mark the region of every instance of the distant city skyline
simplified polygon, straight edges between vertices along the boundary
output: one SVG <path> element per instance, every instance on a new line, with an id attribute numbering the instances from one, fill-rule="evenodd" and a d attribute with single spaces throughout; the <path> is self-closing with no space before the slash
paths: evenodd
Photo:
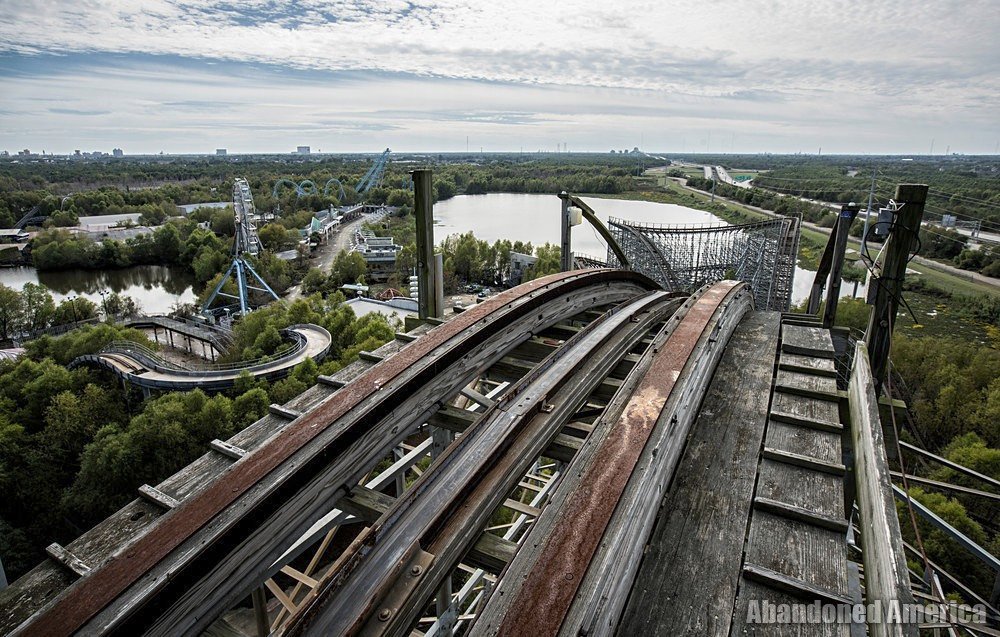
<path id="1" fill-rule="evenodd" d="M 313 153 L 398 152 L 606 151 L 639 147 L 652 152 L 754 152 L 848 154 L 993 154 L 1000 143 L 1000 14 L 992 0 L 898 3 L 820 0 L 793 8 L 761 0 L 634 2 L 609 5 L 583 1 L 486 3 L 457 0 L 423 2 L 303 0 L 295 3 L 168 0 L 41 3 L 27 0 L 0 5 L 0 149 L 69 154 L 76 150 L 148 154 L 287 153 L 308 145 Z"/>

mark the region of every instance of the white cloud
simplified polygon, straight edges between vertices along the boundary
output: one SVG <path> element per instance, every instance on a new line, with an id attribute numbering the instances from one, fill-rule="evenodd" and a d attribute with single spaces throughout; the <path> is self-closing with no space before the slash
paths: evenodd
<path id="1" fill-rule="evenodd" d="M 343 136 L 396 134 L 407 144 L 455 134 L 455 122 L 482 134 L 488 146 L 530 137 L 530 145 L 567 141 L 596 149 L 644 140 L 677 147 L 678 140 L 707 138 L 713 128 L 738 151 L 737 137 L 771 143 L 793 150 L 831 145 L 852 131 L 909 152 L 925 146 L 899 147 L 911 137 L 955 136 L 957 148 L 981 142 L 980 151 L 992 150 L 1000 120 L 1000 17 L 993 0 L 958 2 L 883 2 L 823 0 L 801 3 L 755 0 L 600 3 L 583 0 L 486 2 L 482 0 L 399 1 L 395 0 L 337 1 L 207 0 L 20 0 L 0 4 L 0 59 L 10 70 L 0 108 L 18 113 L 29 96 L 57 95 L 67 109 L 90 112 L 113 109 L 115 125 L 149 133 L 171 129 L 179 140 L 190 130 L 258 130 L 257 140 L 279 126 L 329 135 L 331 147 Z M 23 77 L 18 71 L 32 67 L 31 56 L 121 54 L 142 61 L 126 68 L 91 66 L 59 72 L 48 68 L 43 77 Z M 73 113 L 28 114 L 1 126 L 6 139 L 36 138 Z M 80 133 L 98 136 L 102 122 L 78 113 Z M 202 61 L 178 72 L 176 57 Z M 705 134 L 683 129 L 678 123 L 699 127 Z M 322 73 L 279 72 L 281 68 Z"/>

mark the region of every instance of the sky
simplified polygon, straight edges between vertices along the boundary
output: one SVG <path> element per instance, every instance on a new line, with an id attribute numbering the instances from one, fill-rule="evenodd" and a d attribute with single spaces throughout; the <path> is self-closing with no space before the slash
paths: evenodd
<path id="1" fill-rule="evenodd" d="M 442 151 L 604 151 L 639 147 L 651 152 L 771 152 L 907 154 L 996 153 L 1000 145 L 1000 6 L 996 0 L 675 0 L 669 2 L 569 0 L 333 0 L 3 0 L 0 4 L 0 150 L 63 153 L 121 148 L 127 153 L 289 152 L 304 144 L 315 152 Z"/>

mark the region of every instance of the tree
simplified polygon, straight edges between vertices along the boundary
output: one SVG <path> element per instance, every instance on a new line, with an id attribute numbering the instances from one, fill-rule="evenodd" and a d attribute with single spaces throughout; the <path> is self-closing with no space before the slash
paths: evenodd
<path id="1" fill-rule="evenodd" d="M 271 223 L 262 227 L 258 232 L 261 242 L 265 248 L 274 252 L 280 251 L 290 244 L 287 230 L 283 225 L 275 223 Z"/>
<path id="2" fill-rule="evenodd" d="M 55 305 L 51 295 L 44 286 L 29 282 L 24 285 L 21 295 L 24 309 L 25 328 L 31 331 L 41 330 L 49 326 L 55 312 Z"/>
<path id="3" fill-rule="evenodd" d="M 52 325 L 62 325 L 92 319 L 98 317 L 98 309 L 96 304 L 85 298 L 79 297 L 72 297 L 74 298 L 64 299 L 55 309 L 52 320 Z"/>
<path id="4" fill-rule="evenodd" d="M 367 272 L 367 265 L 361 254 L 351 251 L 342 250 L 335 258 L 331 268 L 331 277 L 335 283 L 336 288 L 349 283 L 354 283 Z"/>
<path id="5" fill-rule="evenodd" d="M 0 283 L 0 339 L 5 341 L 9 340 L 21 330 L 24 320 L 25 309 L 21 295 L 15 290 Z"/>
<path id="6" fill-rule="evenodd" d="M 268 413 L 270 402 L 267 392 L 262 387 L 255 387 L 238 396 L 233 402 L 233 419 L 234 429 L 241 430 L 264 416 Z"/>

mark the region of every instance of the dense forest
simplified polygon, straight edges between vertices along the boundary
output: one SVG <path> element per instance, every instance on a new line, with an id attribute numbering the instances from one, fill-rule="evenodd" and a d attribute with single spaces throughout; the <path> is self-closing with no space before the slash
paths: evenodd
<path id="1" fill-rule="evenodd" d="M 26 344 L 27 354 L 18 360 L 0 363 L 0 492 L 0 555 L 9 578 L 17 578 L 44 558 L 44 546 L 51 542 L 68 542 L 135 497 L 135 489 L 143 483 L 156 484 L 205 452 L 210 439 L 225 439 L 266 414 L 269 404 L 287 402 L 313 384 L 318 373 L 333 373 L 356 359 L 359 351 L 375 349 L 392 338 L 395 328 L 377 313 L 356 318 L 339 293 L 323 299 L 319 294 L 287 305 L 275 304 L 253 313 L 234 326 L 233 358 L 246 360 L 269 355 L 282 346 L 281 329 L 295 323 L 314 323 L 326 327 L 335 338 L 326 360 L 320 366 L 310 360 L 299 365 L 289 377 L 269 384 L 246 375 L 228 392 L 210 396 L 200 390 L 162 393 L 147 400 L 106 373 L 82 368 L 70 370 L 66 366 L 79 355 L 96 352 L 113 340 L 129 340 L 157 349 L 142 332 L 109 324 L 88 325 L 58 337 L 43 336 Z"/>

